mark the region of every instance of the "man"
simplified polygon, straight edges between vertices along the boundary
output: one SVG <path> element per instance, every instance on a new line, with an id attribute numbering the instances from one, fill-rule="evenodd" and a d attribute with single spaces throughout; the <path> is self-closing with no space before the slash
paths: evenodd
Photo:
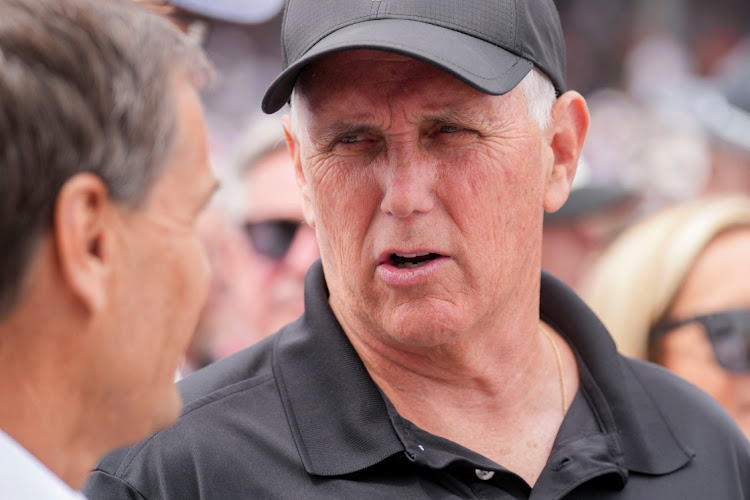
<path id="1" fill-rule="evenodd" d="M 168 23 L 128 2 L 97 0 L 4 0 L 0 5 L 0 239 L 2 262 L 0 287 L 0 499 L 77 498 L 90 469 L 105 452 L 136 441 L 172 423 L 179 414 L 182 402 L 173 382 L 207 292 L 208 272 L 203 249 L 192 227 L 197 215 L 212 193 L 216 182 L 207 164 L 206 137 L 196 88 L 208 75 L 203 56 Z"/>
<path id="2" fill-rule="evenodd" d="M 277 118 L 270 118 L 256 122 L 243 134 L 242 145 L 236 156 L 230 189 L 224 190 L 222 199 L 201 216 L 199 226 L 208 249 L 213 271 L 212 287 L 207 305 L 204 309 L 187 368 L 184 373 L 235 352 L 268 336 L 299 317 L 304 310 L 303 289 L 305 272 L 319 256 L 314 231 L 303 222 L 302 206 L 282 128 Z"/>
<path id="3" fill-rule="evenodd" d="M 714 87 L 709 89 L 706 96 L 691 102 L 693 109 L 709 134 L 711 167 L 704 191 L 708 193 L 731 193 L 750 194 L 750 90 L 746 82 L 750 74 L 750 36 L 737 44 L 728 54 L 723 57 L 713 78 Z"/>
<path id="4" fill-rule="evenodd" d="M 543 211 L 556 211 L 566 199 L 586 133 L 588 114 L 580 94 L 565 91 L 563 42 L 553 2 L 292 0 L 287 5 L 284 28 L 285 70 L 267 92 L 263 109 L 272 113 L 291 97 L 291 117 L 285 122 L 307 221 L 316 231 L 322 259 L 307 273 L 305 316 L 253 348 L 210 366 L 181 387 L 189 404 L 178 424 L 139 445 L 113 454 L 100 463 L 87 491 L 100 498 L 618 498 L 744 498 L 750 491 L 750 446 L 726 414 L 704 394 L 656 367 L 620 357 L 602 325 L 569 289 L 540 270 Z"/>
<path id="5" fill-rule="evenodd" d="M 626 188 L 612 181 L 606 182 L 587 178 L 587 162 L 579 162 L 576 177 L 566 202 L 560 209 L 544 216 L 542 247 L 542 268 L 560 279 L 567 285 L 577 291 L 585 280 L 589 268 L 615 235 L 633 219 L 639 208 L 641 200 L 636 190 Z"/>

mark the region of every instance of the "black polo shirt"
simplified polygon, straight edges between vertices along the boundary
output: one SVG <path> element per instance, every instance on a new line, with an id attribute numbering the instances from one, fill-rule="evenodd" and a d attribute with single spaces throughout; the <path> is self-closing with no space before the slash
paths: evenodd
<path id="1" fill-rule="evenodd" d="M 195 373 L 179 384 L 187 405 L 177 424 L 130 448 L 119 450 L 106 457 L 92 474 L 84 491 L 90 499 L 212 499 L 223 500 L 256 498 L 321 499 L 420 499 L 425 498 L 530 499 L 750 499 L 750 445 L 725 412 L 707 395 L 655 365 L 621 358 L 600 322 L 569 288 L 547 274 L 542 276 L 540 316 L 567 339 L 577 355 L 581 385 L 562 424 L 546 466 L 532 490 L 522 478 L 489 459 L 448 440 L 423 431 L 400 416 L 371 379 L 330 309 L 322 268 L 318 261 L 308 273 L 305 287 L 306 313 L 296 322 L 258 344 Z"/>

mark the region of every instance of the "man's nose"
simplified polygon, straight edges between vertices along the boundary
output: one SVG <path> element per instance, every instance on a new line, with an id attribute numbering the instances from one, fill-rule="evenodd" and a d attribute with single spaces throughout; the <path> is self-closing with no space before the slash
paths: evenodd
<path id="1" fill-rule="evenodd" d="M 381 205 L 381 210 L 387 214 L 401 218 L 405 218 L 415 214 L 427 213 L 433 209 L 435 204 L 435 196 L 434 189 L 437 176 L 437 169 L 436 160 L 427 153 L 419 150 L 418 146 L 414 146 L 413 149 L 401 148 L 389 151 L 386 167 L 383 171 L 384 196 Z"/>

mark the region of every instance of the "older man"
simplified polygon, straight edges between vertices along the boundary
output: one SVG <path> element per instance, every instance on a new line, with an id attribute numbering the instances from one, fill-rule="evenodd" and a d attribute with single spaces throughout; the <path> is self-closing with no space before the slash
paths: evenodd
<path id="1" fill-rule="evenodd" d="M 0 249 L 3 259 L 0 276 L 0 499 L 80 498 L 79 490 L 96 461 L 107 451 L 134 442 L 172 423 L 181 411 L 181 400 L 173 382 L 207 292 L 208 271 L 203 251 L 192 225 L 216 184 L 207 162 L 206 139 L 197 89 L 207 74 L 204 57 L 169 24 L 129 3 L 100 0 L 4 0 L 0 4 Z"/>
<path id="2" fill-rule="evenodd" d="M 290 0 L 283 29 L 285 69 L 266 94 L 264 110 L 273 112 L 291 98 L 291 116 L 285 124 L 308 223 L 315 228 L 322 258 L 307 274 L 305 316 L 273 337 L 200 373 L 181 386 L 190 404 L 176 426 L 135 447 L 107 457 L 95 473 L 88 491 L 103 498 L 599 498 L 744 498 L 750 491 L 750 446 L 720 407 L 694 388 L 655 367 L 621 358 L 600 322 L 567 287 L 541 272 L 540 255 L 543 212 L 559 209 L 567 197 L 588 125 L 587 108 L 579 93 L 565 91 L 563 42 L 553 1 L 448 1 Z"/>

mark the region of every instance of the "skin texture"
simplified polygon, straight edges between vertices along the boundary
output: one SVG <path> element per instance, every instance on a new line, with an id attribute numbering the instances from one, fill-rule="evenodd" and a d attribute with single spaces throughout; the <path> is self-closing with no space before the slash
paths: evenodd
<path id="1" fill-rule="evenodd" d="M 384 52 L 352 51 L 326 57 L 307 70 L 299 83 L 286 129 L 303 198 L 306 219 L 316 230 L 332 308 L 368 370 L 402 415 L 427 429 L 505 463 L 533 484 L 546 458 L 560 422 L 560 390 L 554 353 L 540 329 L 538 313 L 542 210 L 556 210 L 566 199 L 588 122 L 585 102 L 574 92 L 560 98 L 553 109 L 553 124 L 544 132 L 528 117 L 523 93 L 517 89 L 503 96 L 489 96 L 473 89 L 426 63 Z M 391 254 L 429 253 L 441 256 L 425 266 L 409 270 L 394 268 Z M 577 374 L 572 353 L 557 336 L 571 390 L 577 386 Z M 500 420 L 518 430 L 519 442 L 507 442 L 492 433 Z M 528 425 L 527 413 L 536 417 L 536 429 Z M 529 393 L 546 398 L 543 404 Z"/>
<path id="2" fill-rule="evenodd" d="M 738 267 L 750 254 L 750 229 L 742 228 L 720 234 L 705 249 L 696 262 L 676 297 L 667 317 L 679 319 L 731 309 L 750 307 L 750 284 Z M 664 337 L 660 347 L 661 357 L 656 361 L 695 384 L 717 399 L 736 420 L 746 436 L 750 437 L 750 373 L 733 373 L 726 370 L 716 361 L 711 345 L 701 324 L 693 323 L 673 330 Z"/>
<path id="3" fill-rule="evenodd" d="M 205 252 L 194 227 L 197 216 L 217 186 L 208 164 L 205 131 L 198 95 L 192 86 L 178 79 L 173 91 L 178 104 L 178 131 L 171 158 L 149 192 L 143 206 L 133 209 L 109 198 L 108 190 L 99 178 L 85 172 L 68 179 L 58 195 L 51 232 L 44 236 L 29 272 L 27 294 L 0 329 L 0 361 L 3 367 L 0 388 L 8 404 L 0 407 L 0 422 L 5 430 L 73 488 L 80 488 L 92 467 L 102 454 L 116 447 L 126 445 L 174 422 L 183 406 L 173 379 L 192 335 L 207 294 L 209 272 Z"/>

